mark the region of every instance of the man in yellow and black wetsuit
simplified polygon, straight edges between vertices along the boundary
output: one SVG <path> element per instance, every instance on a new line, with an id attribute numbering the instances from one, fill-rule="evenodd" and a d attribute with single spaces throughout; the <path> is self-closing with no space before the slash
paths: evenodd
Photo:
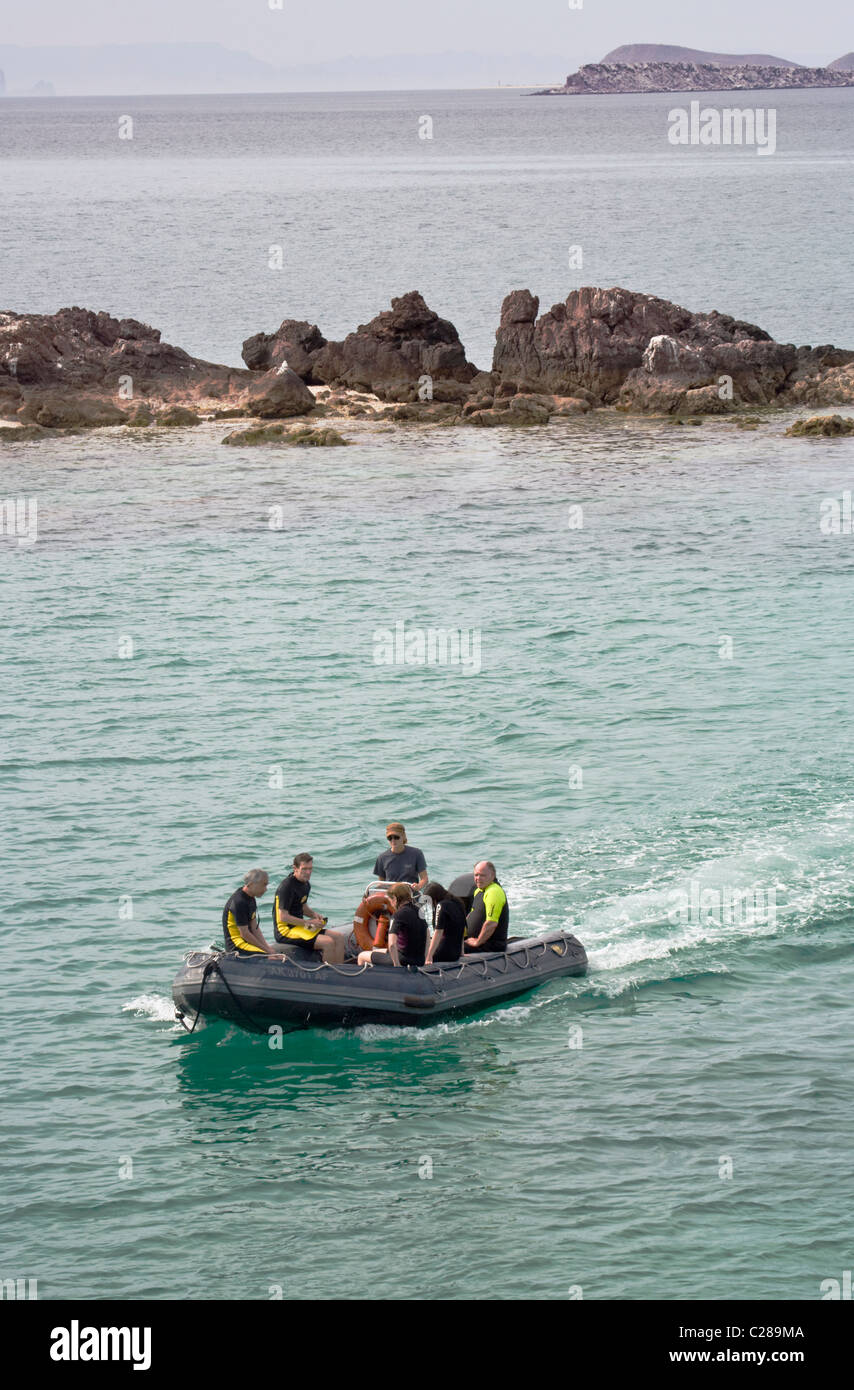
<path id="1" fill-rule="evenodd" d="M 506 894 L 497 880 L 495 866 L 490 860 L 477 863 L 474 872 L 475 890 L 472 907 L 466 919 L 466 937 L 464 948 L 466 953 L 499 951 L 504 952 L 507 948 L 509 909 Z"/>
<path id="2" fill-rule="evenodd" d="M 226 949 L 244 955 L 266 956 L 271 959 L 284 960 L 266 940 L 260 930 L 258 922 L 256 899 L 267 891 L 269 878 L 265 871 L 256 869 L 247 872 L 242 886 L 233 893 L 223 909 L 222 922 Z"/>
<path id="3" fill-rule="evenodd" d="M 310 879 L 314 860 L 309 853 L 300 853 L 293 858 L 293 872 L 281 881 L 276 891 L 273 907 L 274 938 L 277 943 L 293 943 L 320 952 L 324 963 L 343 963 L 346 950 L 345 936 L 323 931 L 325 919 L 306 905 L 311 886 Z"/>

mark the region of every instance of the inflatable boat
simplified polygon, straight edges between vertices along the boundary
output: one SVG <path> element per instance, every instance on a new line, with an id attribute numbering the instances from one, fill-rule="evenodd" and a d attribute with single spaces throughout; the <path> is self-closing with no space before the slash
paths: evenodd
<path id="1" fill-rule="evenodd" d="M 317 953 L 295 950 L 282 962 L 214 950 L 189 953 L 173 984 L 173 998 L 178 1018 L 196 1020 L 199 1015 L 222 1017 L 252 1031 L 268 1031 L 270 1027 L 351 1026 L 369 1022 L 420 1025 L 465 1014 L 489 1004 L 505 1002 L 555 978 L 586 973 L 586 951 L 573 935 L 559 931 L 511 942 L 505 952 L 471 954 L 456 962 L 401 968 L 385 962 L 370 965 L 317 963 Z"/>
<path id="2" fill-rule="evenodd" d="M 466 1014 L 491 1004 L 505 1002 L 557 977 L 585 975 L 588 961 L 583 946 L 572 934 L 560 930 L 528 938 L 509 938 L 506 951 L 469 953 L 457 961 L 415 967 L 394 965 L 386 953 L 373 951 L 371 965 L 357 963 L 359 947 L 351 926 L 326 927 L 325 931 L 346 937 L 344 964 L 324 964 L 318 952 L 299 943 L 276 944 L 283 960 L 216 949 L 188 952 L 171 990 L 178 1019 L 192 1032 L 201 1016 L 224 1018 L 251 1031 L 266 1032 L 276 1025 L 286 1030 L 307 1027 L 351 1027 L 370 1022 L 418 1026 Z M 474 891 L 474 875 L 466 874 L 454 881 L 448 889 L 470 908 Z M 416 890 L 412 898 L 429 924 L 432 916 L 430 900 Z M 377 880 L 365 890 L 365 897 L 390 885 Z"/>
<path id="3" fill-rule="evenodd" d="M 587 958 L 582 944 L 572 935 L 560 930 L 538 936 L 510 941 L 505 952 L 470 954 L 457 961 L 418 967 L 393 966 L 375 952 L 375 965 L 360 965 L 353 961 L 338 965 L 321 963 L 317 952 L 291 947 L 285 960 L 278 961 L 215 950 L 189 952 L 171 988 L 177 1015 L 186 1028 L 195 1027 L 200 1016 L 220 1017 L 251 1031 L 266 1032 L 276 1025 L 286 1029 L 320 1026 L 352 1027 L 369 1022 L 417 1026 L 457 1017 L 491 1004 L 504 1003 L 556 978 L 586 974 Z"/>

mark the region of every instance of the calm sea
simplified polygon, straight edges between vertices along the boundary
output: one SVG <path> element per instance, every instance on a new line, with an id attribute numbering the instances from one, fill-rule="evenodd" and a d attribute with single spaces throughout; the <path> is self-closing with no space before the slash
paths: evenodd
<path id="1" fill-rule="evenodd" d="M 358 1298 L 811 1299 L 852 1264 L 854 873 L 850 617 L 854 579 L 850 444 L 783 438 L 786 418 L 769 417 L 755 431 L 598 417 L 520 433 L 345 427 L 351 448 L 277 453 L 222 448 L 223 426 L 126 439 L 107 431 L 2 450 L 2 497 L 36 500 L 39 538 L 31 547 L 1 538 L 3 792 L 8 919 L 4 949 L 2 1278 L 36 1278 L 41 1298 Z M 527 285 L 548 305 L 579 283 L 619 284 L 755 320 L 783 340 L 853 344 L 850 182 L 854 94 L 777 92 L 778 154 L 672 149 L 665 138 L 670 97 L 540 100 L 509 92 L 0 103 L 4 198 L 0 308 L 51 311 L 68 302 L 143 317 L 190 351 L 237 363 L 243 337 L 295 315 L 341 335 L 411 287 L 457 324 L 471 356 L 486 366 L 503 293 Z M 313 899 L 336 922 L 352 913 L 393 816 L 444 882 L 488 854 L 507 888 L 516 932 L 567 925 L 589 948 L 591 973 L 461 1023 L 407 1033 L 379 1027 L 290 1035 L 281 1050 L 219 1023 L 185 1037 L 172 1019 L 170 985 L 185 950 L 219 939 L 220 908 L 246 868 L 261 863 L 277 878 L 300 849 L 315 853 Z M 470 665 L 382 665 L 377 634 L 396 625 L 461 631 L 479 655 Z M 584 272 L 567 270 L 569 246 L 583 246 Z M 133 141 L 117 139 L 119 116 L 133 116 Z M 283 269 L 268 269 L 269 246 L 283 246 Z M 433 141 L 418 140 L 421 116 L 433 116 Z"/>

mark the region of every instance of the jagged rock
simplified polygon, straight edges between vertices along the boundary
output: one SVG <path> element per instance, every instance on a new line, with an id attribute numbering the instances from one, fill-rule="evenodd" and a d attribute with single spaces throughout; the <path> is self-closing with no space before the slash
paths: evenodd
<path id="1" fill-rule="evenodd" d="M 200 417 L 193 411 L 183 406 L 175 405 L 156 417 L 156 425 L 167 427 L 184 427 L 197 425 L 201 423 Z"/>
<path id="2" fill-rule="evenodd" d="M 453 325 L 429 309 L 420 293 L 414 291 L 392 300 L 392 307 L 349 335 L 341 342 L 328 342 L 312 359 L 311 368 L 314 379 L 331 385 L 366 389 L 386 400 L 418 400 L 418 391 L 427 388 L 426 377 L 432 381 L 433 399 L 449 399 L 453 383 L 469 384 L 477 374 L 477 368 L 467 361 L 463 346 Z"/>
<path id="3" fill-rule="evenodd" d="M 838 404 L 854 398 L 854 353 L 832 348 L 801 348 L 775 342 L 761 327 L 715 312 L 694 313 L 656 297 L 619 289 L 583 288 L 536 319 L 538 300 L 522 290 L 505 298 L 493 362 L 497 398 L 522 389 L 586 399 L 589 404 L 614 404 L 623 409 L 672 413 L 684 410 L 720 413 L 744 404 L 763 405 L 782 404 L 786 399 Z"/>
<path id="4" fill-rule="evenodd" d="M 247 413 L 264 418 L 286 418 L 309 413 L 314 409 L 315 403 L 313 394 L 297 374 L 289 369 L 280 369 L 266 373 L 250 383 L 246 401 Z"/>
<path id="5" fill-rule="evenodd" d="M 193 358 L 182 349 L 160 342 L 160 331 L 133 319 L 117 319 L 107 314 L 74 307 L 62 309 L 52 315 L 0 313 L 0 369 L 22 386 L 56 387 L 83 389 L 99 388 L 104 395 L 118 394 L 121 376 L 131 378 L 136 395 L 159 394 L 156 388 L 168 383 L 172 389 L 221 383 L 228 387 L 234 370 Z"/>
<path id="6" fill-rule="evenodd" d="M 313 358 L 327 343 L 317 326 L 307 322 L 286 319 L 274 334 L 259 333 L 245 340 L 243 344 L 242 357 L 248 368 L 254 371 L 276 369 L 284 363 L 308 384 L 319 384 L 314 378 L 312 372 Z"/>
<path id="7" fill-rule="evenodd" d="M 854 434 L 854 418 L 846 417 L 835 414 L 830 416 L 819 416 L 811 417 L 797 421 L 785 431 L 787 436 L 806 436 L 837 437 Z"/>
<path id="8" fill-rule="evenodd" d="M 109 423 L 121 423 L 126 417 L 121 410 L 130 386 L 134 395 L 164 402 L 228 395 L 239 390 L 250 373 L 208 363 L 160 340 L 160 331 L 133 319 L 117 319 L 107 314 L 74 307 L 49 315 L 0 312 L 0 412 L 8 417 L 21 407 L 22 418 L 36 418 L 40 398 L 46 415 L 53 413 L 70 425 L 86 427 Z M 102 404 L 101 410 L 80 406 L 81 393 Z"/>

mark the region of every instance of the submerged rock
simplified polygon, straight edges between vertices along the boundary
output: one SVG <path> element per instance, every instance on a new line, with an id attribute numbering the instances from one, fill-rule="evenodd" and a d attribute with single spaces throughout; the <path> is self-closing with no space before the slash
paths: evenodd
<path id="1" fill-rule="evenodd" d="M 492 408 L 474 412 L 467 417 L 466 423 L 480 427 L 524 427 L 547 424 L 551 413 L 549 403 L 541 397 L 522 394 L 518 394 L 508 399 L 497 399 Z"/>
<path id="2" fill-rule="evenodd" d="M 788 436 L 804 436 L 837 437 L 848 435 L 854 435 L 854 419 L 835 414 L 828 416 L 816 416 L 803 419 L 797 421 L 784 432 Z"/>
<path id="3" fill-rule="evenodd" d="M 223 438 L 222 443 L 231 446 L 284 445 L 306 445 L 312 447 L 330 447 L 343 446 L 349 443 L 338 432 L 329 427 L 314 429 L 307 427 L 289 429 L 282 425 L 270 425 L 235 431 Z"/>
<path id="4" fill-rule="evenodd" d="M 110 400 L 76 393 L 49 391 L 29 395 L 16 415 L 19 420 L 49 428 L 93 428 L 123 424 L 127 418 L 127 414 Z"/>
<path id="5" fill-rule="evenodd" d="M 189 408 L 179 405 L 173 405 L 164 412 L 156 417 L 156 425 L 167 427 L 184 427 L 197 425 L 201 423 L 201 417 Z"/>
<path id="6" fill-rule="evenodd" d="M 0 426 L 0 441 L 11 443 L 27 442 L 53 436 L 53 431 L 38 425 L 33 424 L 20 426 Z"/>
<path id="7" fill-rule="evenodd" d="M 154 422 L 154 416 L 151 410 L 145 405 L 140 404 L 126 419 L 125 423 L 127 427 L 136 428 L 142 428 L 151 426 Z"/>

